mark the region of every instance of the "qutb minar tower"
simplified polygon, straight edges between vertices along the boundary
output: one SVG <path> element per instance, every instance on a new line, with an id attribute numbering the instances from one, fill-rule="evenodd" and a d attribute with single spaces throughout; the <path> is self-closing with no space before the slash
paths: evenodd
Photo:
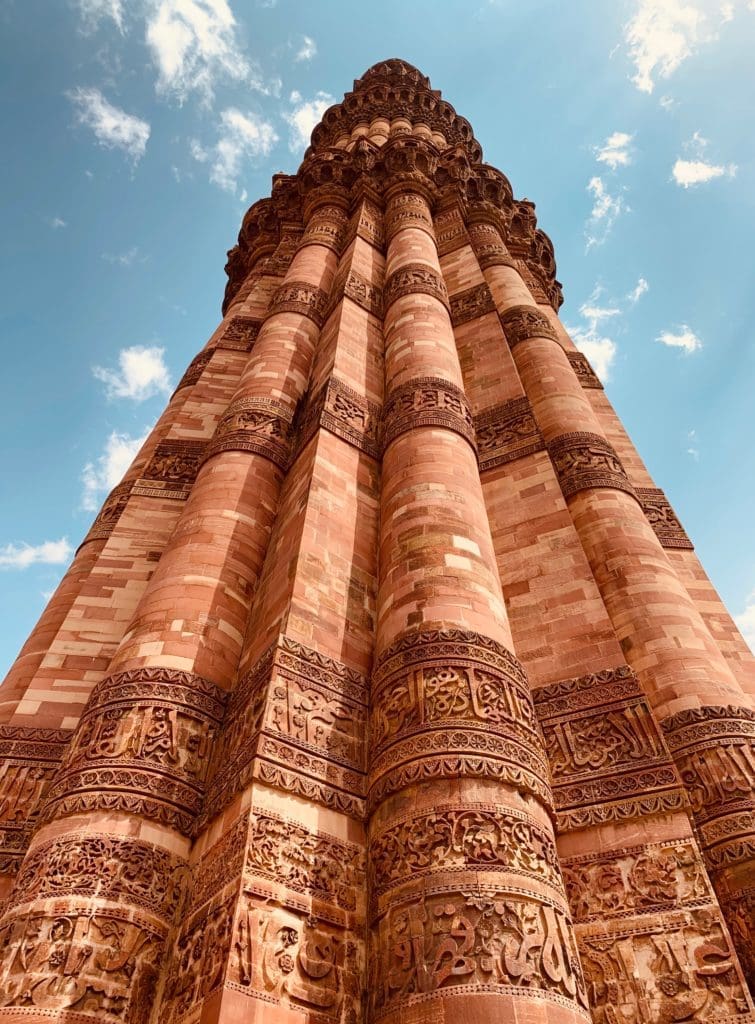
<path id="1" fill-rule="evenodd" d="M 0 1024 L 302 1024 L 629 1024 L 755 1020 L 746 979 L 755 966 L 755 665 L 662 491 L 651 480 L 592 370 L 557 318 L 561 297 L 551 242 L 501 172 L 486 164 L 470 125 L 409 64 L 394 59 L 372 67 L 318 125 L 297 175 L 275 175 L 271 196 L 250 207 L 229 260 L 223 322 L 193 362 L 124 479 L 111 493 L 0 691 L 0 872 Z"/>

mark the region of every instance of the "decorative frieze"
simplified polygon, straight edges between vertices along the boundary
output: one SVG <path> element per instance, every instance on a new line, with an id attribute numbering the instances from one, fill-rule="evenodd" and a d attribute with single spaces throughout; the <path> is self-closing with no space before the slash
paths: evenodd
<path id="1" fill-rule="evenodd" d="M 415 294 L 424 294 L 432 296 L 449 309 L 449 301 L 446 286 L 441 275 L 428 264 L 415 262 L 405 264 L 391 274 L 386 279 L 383 292 L 384 308 L 386 312 L 392 304 L 402 297 Z"/>
<path id="2" fill-rule="evenodd" d="M 526 396 L 514 399 L 491 408 L 477 415 L 474 419 L 474 427 L 480 470 L 482 472 L 545 449 L 545 445 Z"/>
<path id="3" fill-rule="evenodd" d="M 207 448 L 204 459 L 208 459 L 219 452 L 228 451 L 244 451 L 261 455 L 285 470 L 288 466 L 290 455 L 293 414 L 290 407 L 275 399 L 247 397 L 234 400 L 230 405 L 218 424 L 214 435 Z"/>
<path id="4" fill-rule="evenodd" d="M 371 315 L 377 318 L 382 318 L 383 308 L 383 290 L 351 268 L 344 284 L 344 297 L 349 298 Z"/>
<path id="5" fill-rule="evenodd" d="M 346 233 L 346 244 L 348 245 L 354 238 L 359 237 L 381 253 L 385 249 L 385 240 L 383 226 L 383 214 L 380 208 L 370 200 L 363 199 L 352 217 Z"/>
<path id="6" fill-rule="evenodd" d="M 134 485 L 133 493 L 142 496 L 186 499 L 197 475 L 207 443 L 205 440 L 174 439 L 160 442 L 157 447 L 140 480 Z"/>
<path id="7" fill-rule="evenodd" d="M 533 338 L 557 340 L 556 332 L 547 318 L 534 306 L 519 305 L 510 307 L 500 314 L 501 323 L 509 346 L 512 350 L 516 345 Z"/>
<path id="8" fill-rule="evenodd" d="M 314 244 L 321 245 L 329 249 L 338 256 L 343 251 L 347 222 L 347 216 L 343 209 L 337 206 L 319 206 L 309 218 L 298 245 L 298 249 Z"/>
<path id="9" fill-rule="evenodd" d="M 475 449 L 475 438 L 472 414 L 464 392 L 457 386 L 441 378 L 423 377 L 411 381 L 391 391 L 386 401 L 383 411 L 382 441 L 384 449 L 401 434 L 419 427 L 436 426 L 451 430 L 459 434 Z"/>
<path id="10" fill-rule="evenodd" d="M 570 351 L 566 353 L 569 361 L 580 383 L 584 388 L 593 389 L 603 389 L 603 385 L 595 372 L 586 356 L 583 353 Z"/>
<path id="11" fill-rule="evenodd" d="M 685 549 L 692 550 L 694 546 L 686 534 L 679 520 L 664 493 L 661 489 L 651 488 L 636 488 L 636 495 L 647 518 L 654 530 L 662 546 L 669 549 Z"/>
<path id="12" fill-rule="evenodd" d="M 214 348 L 246 352 L 250 352 L 253 346 L 263 322 L 262 320 L 246 316 L 233 316 L 228 320 L 223 332 L 215 344 Z"/>
<path id="13" fill-rule="evenodd" d="M 269 308 L 269 315 L 285 312 L 292 312 L 308 317 L 321 329 L 329 303 L 329 294 L 307 282 L 294 281 L 285 283 L 274 292 Z"/>
<path id="14" fill-rule="evenodd" d="M 617 453 L 604 437 L 588 432 L 572 432 L 559 436 L 547 445 L 565 499 L 583 490 L 598 488 L 607 488 L 623 491 L 636 497 L 635 492 Z"/>
<path id="15" fill-rule="evenodd" d="M 452 325 L 456 327 L 489 313 L 495 313 L 496 309 L 493 299 L 487 284 L 483 283 L 456 294 L 450 299 L 450 310 Z"/>
<path id="16" fill-rule="evenodd" d="M 326 429 L 374 458 L 378 458 L 380 453 L 380 407 L 366 399 L 355 390 L 336 378 L 331 376 L 326 384 L 314 395 L 307 400 L 303 417 L 298 429 L 296 448 L 299 453 L 320 426 Z"/>
<path id="17" fill-rule="evenodd" d="M 176 392 L 185 387 L 195 385 L 199 380 L 204 370 L 210 361 L 214 352 L 214 348 L 206 348 L 199 353 L 194 357 L 183 375 L 176 388 Z"/>
<path id="18" fill-rule="evenodd" d="M 500 266 L 516 268 L 516 263 L 504 244 L 499 231 L 494 225 L 479 220 L 469 225 L 469 237 L 480 267 L 483 271 L 495 266 Z"/>
<path id="19" fill-rule="evenodd" d="M 464 220 L 459 210 L 453 209 L 439 213 L 435 218 L 435 235 L 439 256 L 446 256 L 471 243 Z"/>
<path id="20" fill-rule="evenodd" d="M 127 480 L 115 486 L 108 496 L 83 541 L 80 547 L 89 541 L 109 538 L 126 507 L 134 485 L 134 480 Z"/>
<path id="21" fill-rule="evenodd" d="M 406 228 L 420 229 L 428 233 L 434 241 L 434 233 L 432 220 L 427 203 L 423 196 L 412 191 L 407 191 L 392 196 L 388 204 L 385 215 L 386 242 L 390 241 L 397 232 Z"/>

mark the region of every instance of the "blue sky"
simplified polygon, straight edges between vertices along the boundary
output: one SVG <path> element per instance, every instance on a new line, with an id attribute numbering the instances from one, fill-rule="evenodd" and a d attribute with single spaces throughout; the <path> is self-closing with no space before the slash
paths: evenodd
<path id="1" fill-rule="evenodd" d="M 3 374 L 0 378 L 3 454 L 0 515 L 0 677 L 13 659 L 110 487 L 114 485 L 187 364 L 217 324 L 225 280 L 223 266 L 246 206 L 269 192 L 273 172 L 295 172 L 314 122 L 375 61 L 397 55 L 418 66 L 473 125 L 488 161 L 508 174 L 516 194 L 536 201 L 540 226 L 553 238 L 566 300 L 561 316 L 605 380 L 607 391 L 655 477 L 668 494 L 724 600 L 755 642 L 755 462 L 752 415 L 755 380 L 754 196 L 755 0 L 572 0 L 571 4 L 541 0 L 380 0 L 0 0 L 0 98 L 3 136 L 2 303 Z"/>

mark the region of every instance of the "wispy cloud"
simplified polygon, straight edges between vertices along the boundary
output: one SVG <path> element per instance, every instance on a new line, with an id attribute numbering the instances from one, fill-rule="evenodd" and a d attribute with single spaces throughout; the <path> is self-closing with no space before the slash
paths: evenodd
<path id="1" fill-rule="evenodd" d="M 688 355 L 702 348 L 702 342 L 698 336 L 690 329 L 688 325 L 684 324 L 674 331 L 668 330 L 664 331 L 657 337 L 657 341 L 669 347 L 681 349 Z"/>
<path id="2" fill-rule="evenodd" d="M 130 267 L 137 263 L 143 263 L 147 261 L 148 257 L 140 252 L 139 246 L 134 246 L 120 254 L 104 253 L 100 256 L 102 260 L 109 263 L 126 267 Z"/>
<path id="3" fill-rule="evenodd" d="M 620 308 L 612 305 L 604 306 L 598 305 L 603 289 L 597 284 L 589 299 L 579 307 L 579 311 L 585 323 L 579 325 L 566 327 L 578 349 L 586 355 L 598 376 L 604 381 L 610 379 L 610 371 L 618 350 L 615 341 L 605 333 L 603 326 L 604 321 L 611 321 L 622 313 Z"/>
<path id="4" fill-rule="evenodd" d="M 597 161 L 606 164 L 613 170 L 620 166 L 627 166 L 631 161 L 630 146 L 634 135 L 623 132 L 614 132 L 608 136 L 603 146 L 594 148 Z"/>
<path id="5" fill-rule="evenodd" d="M 220 80 L 249 81 L 254 85 L 254 69 L 243 51 L 237 36 L 237 24 L 227 0 L 151 0 L 146 29 L 146 39 L 158 72 L 157 90 L 172 95 L 181 103 L 195 90 L 208 102 L 213 98 L 216 83 Z"/>
<path id="6" fill-rule="evenodd" d="M 672 169 L 672 175 L 675 182 L 686 189 L 724 176 L 734 177 L 738 168 L 733 163 L 727 166 L 711 164 L 701 160 L 693 160 L 677 159 Z"/>
<path id="7" fill-rule="evenodd" d="M 124 17 L 123 0 L 76 0 L 79 10 L 84 30 L 89 31 L 96 29 L 102 19 L 112 20 L 120 32 L 124 33 Z"/>
<path id="8" fill-rule="evenodd" d="M 85 511 L 95 512 L 99 507 L 103 493 L 111 489 L 120 481 L 150 432 L 150 427 L 140 437 L 132 438 L 129 434 L 112 431 L 106 442 L 104 451 L 92 462 L 88 462 L 84 467 L 81 477 L 83 488 L 81 506 Z"/>
<path id="9" fill-rule="evenodd" d="M 689 444 L 685 452 L 695 461 L 698 462 L 700 458 L 700 453 L 697 444 L 697 434 L 695 429 L 690 429 L 687 434 L 687 440 Z"/>
<path id="10" fill-rule="evenodd" d="M 0 546 L 0 569 L 26 569 L 35 564 L 54 565 L 64 564 L 69 561 L 73 551 L 72 546 L 65 537 L 55 541 L 46 541 L 36 545 L 31 545 L 26 543 L 16 544 L 10 543 L 4 546 Z"/>
<path id="11" fill-rule="evenodd" d="M 169 393 L 171 389 L 170 375 L 164 360 L 164 348 L 156 346 L 144 346 L 137 345 L 121 350 L 118 357 L 119 371 L 96 366 L 91 369 L 96 379 L 104 383 L 106 388 L 106 394 L 109 399 L 124 398 L 140 402 L 149 398 L 158 393 Z"/>
<path id="12" fill-rule="evenodd" d="M 150 127 L 149 123 L 110 104 L 98 89 L 80 87 L 68 93 L 69 98 L 76 108 L 78 122 L 92 130 L 101 146 L 112 148 L 123 149 L 136 163 L 144 154 L 150 134 Z"/>
<path id="13" fill-rule="evenodd" d="M 221 113 L 218 128 L 218 141 L 210 149 L 203 147 L 197 139 L 190 140 L 191 155 L 197 162 L 210 163 L 209 179 L 227 192 L 236 193 L 245 161 L 253 161 L 268 155 L 279 139 L 271 123 L 253 113 L 243 113 L 235 108 L 228 108 Z"/>
<path id="14" fill-rule="evenodd" d="M 303 62 L 313 59 L 317 52 L 317 47 L 314 39 L 306 35 L 302 37 L 301 44 L 294 58 L 294 62 Z"/>
<path id="15" fill-rule="evenodd" d="M 52 229 L 56 230 L 65 228 L 68 226 L 65 220 L 57 216 L 55 216 L 48 221 L 49 225 Z"/>
<path id="16" fill-rule="evenodd" d="M 297 90 L 290 94 L 291 111 L 283 115 L 290 127 L 289 140 L 289 148 L 293 153 L 308 147 L 312 130 L 320 120 L 325 111 L 333 104 L 334 98 L 326 92 L 318 91 L 311 100 L 305 100 Z"/>
<path id="17" fill-rule="evenodd" d="M 640 276 L 635 287 L 627 296 L 628 301 L 632 304 L 636 304 L 639 300 L 649 289 L 649 285 L 646 279 Z"/>
<path id="18" fill-rule="evenodd" d="M 755 590 L 746 598 L 744 611 L 739 614 L 734 616 L 734 621 L 751 650 L 755 654 Z"/>
<path id="19" fill-rule="evenodd" d="M 587 186 L 587 191 L 593 196 L 593 206 L 585 228 L 585 233 L 587 240 L 587 250 L 604 243 L 619 216 L 629 209 L 620 193 L 612 194 L 600 176 L 593 176 Z"/>

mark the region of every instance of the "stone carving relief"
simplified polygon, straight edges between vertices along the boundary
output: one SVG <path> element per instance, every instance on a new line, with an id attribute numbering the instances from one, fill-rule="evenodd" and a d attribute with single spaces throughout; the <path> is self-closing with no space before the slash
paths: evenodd
<path id="1" fill-rule="evenodd" d="M 382 252 L 385 246 L 385 239 L 383 229 L 383 215 L 381 209 L 375 204 L 368 200 L 363 200 L 352 218 L 346 234 L 347 244 L 356 237 L 361 238 L 373 247 Z"/>
<path id="2" fill-rule="evenodd" d="M 119 484 L 111 491 L 83 541 L 81 546 L 89 541 L 97 539 L 106 539 L 112 532 L 125 509 L 134 484 L 133 479 Z"/>
<path id="3" fill-rule="evenodd" d="M 227 349 L 246 352 L 250 352 L 253 346 L 262 325 L 261 320 L 245 316 L 234 316 L 229 319 L 223 332 L 216 344 L 215 348 Z"/>
<path id="4" fill-rule="evenodd" d="M 213 352 L 213 348 L 203 350 L 194 357 L 178 384 L 176 392 L 185 387 L 195 385 L 199 380 L 204 370 L 212 358 Z"/>
<path id="5" fill-rule="evenodd" d="M 0 928 L 0 1006 L 24 1009 L 25 1015 L 35 1012 L 47 1016 L 59 1011 L 78 1011 L 83 1017 L 76 1019 L 96 1021 L 103 1024 L 142 1024 L 151 1011 L 166 930 L 157 927 L 148 916 L 110 907 L 94 911 L 89 903 L 79 908 L 71 906 L 60 912 L 23 914 L 5 921 Z"/>
<path id="6" fill-rule="evenodd" d="M 484 411 L 474 418 L 474 427 L 477 446 L 480 471 L 485 471 L 537 452 L 544 450 L 545 445 L 526 397 L 521 397 L 501 404 Z"/>
<path id="7" fill-rule="evenodd" d="M 291 312 L 303 315 L 312 320 L 318 327 L 322 327 L 329 301 L 328 293 L 306 282 L 293 281 L 283 284 L 274 294 L 269 307 L 269 315 L 285 312 Z"/>
<path id="8" fill-rule="evenodd" d="M 617 453 L 604 437 L 587 432 L 572 432 L 560 436 L 548 444 L 548 450 L 564 494 L 567 498 L 585 489 L 608 488 L 620 490 L 635 496 L 635 492 L 629 480 Z"/>
<path id="9" fill-rule="evenodd" d="M 331 250 L 338 256 L 343 249 L 347 219 L 345 212 L 339 206 L 320 206 L 310 216 L 304 229 L 298 248 L 313 244 L 321 245 Z"/>
<path id="10" fill-rule="evenodd" d="M 290 453 L 293 410 L 283 403 L 274 399 L 248 397 L 234 400 L 220 421 L 206 451 L 205 460 L 222 451 L 244 451 L 261 455 L 274 463 L 282 469 L 287 469 Z"/>
<path id="11" fill-rule="evenodd" d="M 410 191 L 391 196 L 385 213 L 386 237 L 388 241 L 399 231 L 406 228 L 417 228 L 425 231 L 434 237 L 432 219 L 429 213 L 427 201 L 420 195 Z"/>
<path id="12" fill-rule="evenodd" d="M 435 234 L 438 252 L 441 257 L 448 255 L 462 247 L 470 244 L 470 238 L 463 218 L 460 211 L 456 209 L 451 209 L 440 213 L 436 215 L 434 224 Z"/>
<path id="13" fill-rule="evenodd" d="M 475 448 L 473 418 L 466 398 L 462 390 L 455 385 L 440 378 L 426 377 L 416 379 L 393 390 L 388 396 L 383 411 L 382 441 L 385 449 L 395 438 L 408 431 L 423 426 L 441 426 L 458 433 Z"/>
<path id="14" fill-rule="evenodd" d="M 668 500 L 662 490 L 653 488 L 637 488 L 636 493 L 645 514 L 663 547 L 673 549 L 687 549 L 692 550 L 694 546 L 687 536 L 680 522 Z"/>
<path id="15" fill-rule="evenodd" d="M 232 937 L 234 912 L 238 897 L 235 893 L 220 900 L 214 901 L 190 917 L 184 925 L 175 943 L 172 961 L 167 975 L 161 1008 L 161 1023 L 172 1024 L 191 1015 L 191 1020 L 199 1020 L 203 1001 L 222 985 L 228 965 Z"/>
<path id="16" fill-rule="evenodd" d="M 176 439 L 163 441 L 159 443 L 149 463 L 143 473 L 143 478 L 134 486 L 134 493 L 148 496 L 177 497 L 186 498 L 198 472 L 207 442 L 203 440 Z"/>
<path id="17" fill-rule="evenodd" d="M 383 304 L 383 290 L 352 269 L 348 273 L 344 286 L 344 296 L 350 299 L 371 315 L 377 318 L 382 318 Z"/>
<path id="18" fill-rule="evenodd" d="M 494 266 L 516 267 L 515 261 L 504 244 L 499 230 L 494 224 L 481 221 L 470 223 L 468 228 L 470 240 L 480 267 L 483 271 Z"/>
<path id="19" fill-rule="evenodd" d="M 511 306 L 501 314 L 501 321 L 508 344 L 512 349 L 518 344 L 532 338 L 546 338 L 557 341 L 555 330 L 545 316 L 535 306 Z"/>
<path id="20" fill-rule="evenodd" d="M 483 283 L 452 296 L 450 303 L 451 320 L 454 327 L 458 326 L 489 313 L 495 313 L 496 309 L 493 299 L 487 284 Z"/>
<path id="21" fill-rule="evenodd" d="M 599 389 L 603 390 L 603 385 L 585 355 L 580 352 L 572 352 L 570 351 L 566 353 L 569 361 L 580 383 L 584 388 Z"/>
<path id="22" fill-rule="evenodd" d="M 296 451 L 298 455 L 319 427 L 323 427 L 374 458 L 379 458 L 380 407 L 368 400 L 336 377 L 331 376 L 323 387 L 315 394 L 307 399 L 304 414 L 298 429 Z"/>
<path id="23" fill-rule="evenodd" d="M 414 997 L 457 993 L 471 995 L 477 991 L 509 993 L 511 986 L 534 991 L 565 1006 L 588 1008 L 586 993 L 570 922 L 559 907 L 532 899 L 524 899 L 481 886 L 473 891 L 445 893 L 393 907 L 375 926 L 370 961 L 372 972 L 369 988 L 373 1013 L 376 1018 L 400 1003 L 411 1006 Z"/>
<path id="24" fill-rule="evenodd" d="M 436 270 L 426 263 L 406 263 L 386 278 L 383 295 L 385 311 L 401 297 L 414 294 L 426 294 L 435 298 L 448 309 L 449 305 L 447 290 L 442 277 Z"/>

